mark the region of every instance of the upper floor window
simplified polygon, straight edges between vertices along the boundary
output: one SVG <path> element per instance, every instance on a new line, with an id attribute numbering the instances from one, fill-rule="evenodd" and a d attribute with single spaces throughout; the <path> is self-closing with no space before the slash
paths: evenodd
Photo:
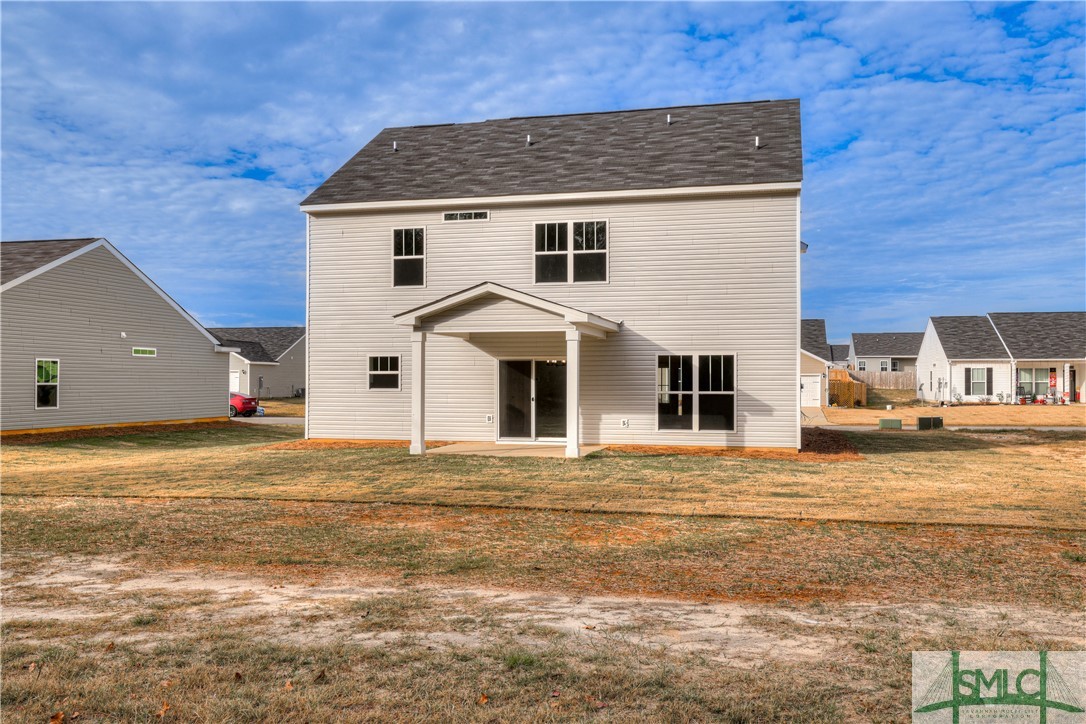
<path id="1" fill-rule="evenodd" d="M 489 220 L 489 211 L 458 211 L 454 212 L 445 212 L 442 219 L 447 222 L 456 221 Z"/>
<path id="2" fill-rule="evenodd" d="M 36 359 L 36 396 L 35 409 L 57 408 L 59 404 L 59 359 Z"/>
<path id="3" fill-rule="evenodd" d="M 157 357 L 157 349 L 153 348 L 148 348 L 132 347 L 132 355 L 138 357 Z"/>
<path id="4" fill-rule="evenodd" d="M 425 263 L 424 228 L 419 228 L 393 229 L 393 287 L 425 286 Z"/>
<path id="5" fill-rule="evenodd" d="M 606 282 L 608 265 L 607 221 L 583 221 L 575 222 L 541 223 L 535 225 L 535 283 Z M 572 235 L 572 245 L 568 242 Z"/>

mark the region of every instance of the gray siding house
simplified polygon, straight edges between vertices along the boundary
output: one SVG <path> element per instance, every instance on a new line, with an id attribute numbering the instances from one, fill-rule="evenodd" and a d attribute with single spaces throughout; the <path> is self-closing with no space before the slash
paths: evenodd
<path id="1" fill-rule="evenodd" d="M 230 391 L 258 397 L 262 399 L 292 397 L 303 392 L 305 387 L 305 327 L 245 327 L 241 328 L 209 328 L 208 331 L 218 339 L 222 345 L 239 349 L 230 355 L 230 363 L 228 385 Z"/>
<path id="2" fill-rule="evenodd" d="M 579 456 L 581 445 L 625 443 L 799 448 L 800 195 L 802 162 L 798 100 L 492 120 L 487 122 L 385 129 L 302 203 L 307 219 L 307 437 L 410 440 L 412 453 L 423 454 L 426 439 L 563 444 L 568 456 Z"/>
<path id="3" fill-rule="evenodd" d="M 924 335 L 924 332 L 885 332 L 881 333 L 852 333 L 849 354 L 849 363 L 852 368 L 859 371 L 888 372 L 910 372 L 915 370 L 917 358 Z"/>
<path id="4" fill-rule="evenodd" d="M 0 422 L 3 430 L 27 430 L 153 422 L 226 419 L 228 402 L 221 383 L 227 377 L 228 351 L 196 321 L 105 239 L 87 239 L 9 242 L 0 243 L 0 324 L 2 328 Z"/>
<path id="5" fill-rule="evenodd" d="M 942 316 L 929 319 L 917 363 L 917 396 L 920 400 L 942 402 L 961 401 L 965 402 L 994 401 L 1030 402 L 1040 398 L 1081 402 L 1086 398 L 1086 312 L 1034 312 L 1030 313 L 992 313 L 985 316 Z"/>

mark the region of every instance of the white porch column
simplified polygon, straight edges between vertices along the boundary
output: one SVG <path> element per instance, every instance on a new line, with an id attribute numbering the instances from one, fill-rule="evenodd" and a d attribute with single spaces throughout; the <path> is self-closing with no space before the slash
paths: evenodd
<path id="1" fill-rule="evenodd" d="M 579 418 L 580 354 L 581 332 L 576 330 L 566 331 L 566 371 L 567 381 L 566 400 L 567 404 L 566 415 L 567 424 L 566 443 L 566 457 L 580 457 L 579 432 Z"/>
<path id="2" fill-rule="evenodd" d="M 411 438 L 409 452 L 413 455 L 423 455 L 425 451 L 425 391 L 424 384 L 425 362 L 425 346 L 426 332 L 413 331 L 411 338 L 412 345 L 411 352 Z"/>

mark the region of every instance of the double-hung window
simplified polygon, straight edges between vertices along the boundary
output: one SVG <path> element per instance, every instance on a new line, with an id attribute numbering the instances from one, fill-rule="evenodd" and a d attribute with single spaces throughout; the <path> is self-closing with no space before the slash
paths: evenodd
<path id="1" fill-rule="evenodd" d="M 857 363 L 857 370 L 860 371 L 866 371 L 866 360 L 858 360 Z"/>
<path id="2" fill-rule="evenodd" d="M 969 387 L 967 394 L 978 396 L 983 396 L 987 394 L 987 384 L 988 380 L 987 373 L 987 368 L 971 368 L 970 372 Z"/>
<path id="3" fill-rule="evenodd" d="M 889 371 L 889 360 L 880 360 L 880 372 L 885 372 Z"/>
<path id="4" fill-rule="evenodd" d="M 368 356 L 368 389 L 383 389 L 400 390 L 400 358 L 397 354 L 390 356 Z"/>
<path id="5" fill-rule="evenodd" d="M 735 395 L 736 391 L 736 368 L 734 355 L 659 355 L 657 367 L 657 382 L 658 430 L 734 431 L 736 415 Z"/>
<path id="6" fill-rule="evenodd" d="M 577 221 L 573 222 L 541 223 L 535 225 L 535 283 L 604 282 L 608 281 L 608 230 L 606 221 Z"/>
<path id="7" fill-rule="evenodd" d="M 36 359 L 36 396 L 35 409 L 41 409 L 59 408 L 59 359 Z"/>
<path id="8" fill-rule="evenodd" d="M 393 229 L 393 287 L 425 286 L 425 234 L 423 228 Z"/>

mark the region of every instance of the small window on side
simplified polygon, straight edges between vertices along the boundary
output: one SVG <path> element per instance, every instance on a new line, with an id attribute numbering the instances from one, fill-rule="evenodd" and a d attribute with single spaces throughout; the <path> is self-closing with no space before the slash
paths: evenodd
<path id="1" fill-rule="evenodd" d="M 132 347 L 132 356 L 137 357 L 157 357 L 157 348 L 148 348 Z"/>
<path id="2" fill-rule="evenodd" d="M 35 390 L 36 398 L 35 409 L 54 409 L 59 407 L 59 359 L 36 359 L 36 386 Z"/>
<path id="3" fill-rule="evenodd" d="M 489 211 L 460 211 L 456 212 L 445 212 L 442 219 L 446 222 L 471 221 L 489 220 Z"/>
<path id="4" fill-rule="evenodd" d="M 400 390 L 400 356 L 369 356 L 368 361 L 368 389 L 383 389 Z"/>

